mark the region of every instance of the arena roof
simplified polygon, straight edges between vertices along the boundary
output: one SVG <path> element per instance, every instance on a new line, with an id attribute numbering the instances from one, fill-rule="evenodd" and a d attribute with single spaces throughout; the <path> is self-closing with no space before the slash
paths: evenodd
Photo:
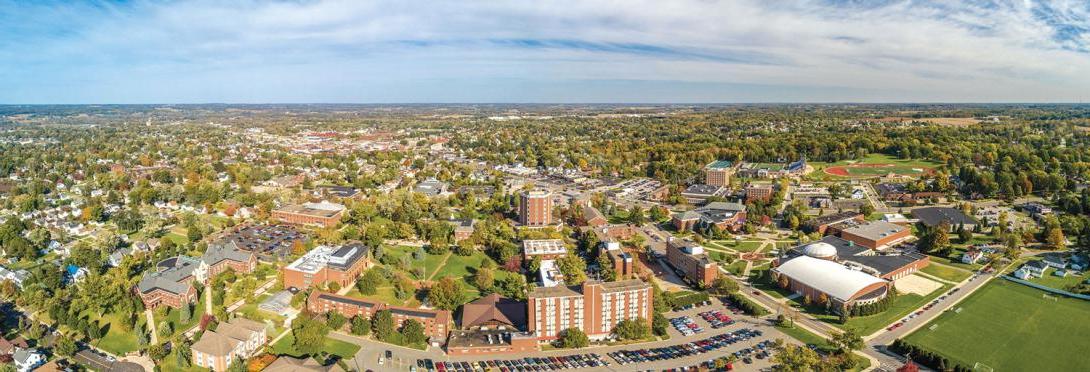
<path id="1" fill-rule="evenodd" d="M 846 300 L 851 298 L 867 287 L 877 283 L 881 283 L 885 280 L 856 270 L 852 270 L 841 264 L 831 261 L 814 258 L 807 256 L 801 256 L 783 263 L 775 269 L 778 272 L 819 291 L 841 300 Z"/>

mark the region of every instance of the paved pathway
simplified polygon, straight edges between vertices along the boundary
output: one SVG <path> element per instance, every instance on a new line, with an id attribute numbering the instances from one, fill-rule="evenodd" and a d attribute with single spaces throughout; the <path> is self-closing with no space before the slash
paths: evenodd
<path id="1" fill-rule="evenodd" d="M 146 321 L 149 329 L 147 330 L 151 333 L 150 337 L 151 345 L 155 345 L 158 344 L 158 335 L 157 326 L 154 319 L 154 313 L 152 309 L 146 309 L 145 311 Z"/>

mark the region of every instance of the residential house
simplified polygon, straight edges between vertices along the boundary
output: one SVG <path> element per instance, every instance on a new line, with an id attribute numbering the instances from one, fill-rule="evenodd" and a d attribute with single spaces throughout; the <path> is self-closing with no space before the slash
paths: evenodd
<path id="1" fill-rule="evenodd" d="M 974 264 L 981 260 L 984 256 L 984 252 L 980 250 L 974 249 L 969 249 L 963 254 L 961 258 L 961 262 L 967 264 Z"/>
<path id="2" fill-rule="evenodd" d="M 1044 271 L 1049 266 L 1039 260 L 1031 261 L 1024 264 L 1017 270 L 1013 274 L 1014 276 L 1024 280 L 1034 277 L 1040 277 L 1044 275 Z"/>
<path id="3" fill-rule="evenodd" d="M 13 362 L 16 370 L 20 372 L 29 372 L 42 365 L 45 363 L 46 359 L 45 355 L 40 352 L 36 349 L 30 348 L 17 348 L 12 355 Z"/>

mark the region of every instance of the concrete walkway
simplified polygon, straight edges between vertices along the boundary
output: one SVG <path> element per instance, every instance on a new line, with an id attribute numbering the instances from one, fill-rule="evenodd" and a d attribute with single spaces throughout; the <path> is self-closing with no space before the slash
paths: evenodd
<path id="1" fill-rule="evenodd" d="M 150 334 L 150 345 L 158 345 L 158 333 L 157 328 L 154 317 L 154 313 L 152 309 L 145 309 L 146 320 Z"/>

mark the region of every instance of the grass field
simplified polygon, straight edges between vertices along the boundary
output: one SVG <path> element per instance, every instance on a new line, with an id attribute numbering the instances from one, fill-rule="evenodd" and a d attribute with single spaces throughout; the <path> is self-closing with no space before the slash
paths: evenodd
<path id="1" fill-rule="evenodd" d="M 361 346 L 327 337 L 324 342 L 322 351 L 330 354 L 337 355 L 345 359 L 350 359 L 358 352 Z M 302 355 L 294 349 L 294 337 L 292 333 L 288 333 L 276 343 L 272 345 L 272 353 L 282 355 L 289 355 L 295 357 L 301 357 Z"/>
<path id="2" fill-rule="evenodd" d="M 922 272 L 946 280 L 956 282 L 960 282 L 966 279 L 972 275 L 971 272 L 961 270 L 948 266 L 933 263 L 920 270 Z"/>
<path id="3" fill-rule="evenodd" d="M 816 178 L 834 179 L 853 178 L 866 178 L 882 176 L 892 172 L 900 175 L 913 176 L 923 175 L 939 164 L 930 161 L 922 160 L 908 160 L 882 154 L 870 154 L 861 160 L 846 160 L 833 163 L 815 162 L 809 163 L 817 170 L 812 174 Z"/>
<path id="4" fill-rule="evenodd" d="M 723 247 L 729 248 L 741 252 L 752 252 L 758 249 L 764 243 L 760 241 L 743 241 L 739 242 L 731 240 L 721 240 L 719 241 L 715 241 L 715 243 Z"/>
<path id="5" fill-rule="evenodd" d="M 1028 281 L 1049 287 L 1066 291 L 1069 286 L 1078 284 L 1086 280 L 1088 276 L 1073 274 L 1071 270 L 1066 277 L 1060 277 L 1053 275 L 1056 269 L 1050 268 L 1045 271 L 1043 276 L 1039 278 L 1033 278 Z"/>
<path id="6" fill-rule="evenodd" d="M 909 335 L 907 341 L 944 355 L 953 360 L 970 367 L 979 361 L 996 371 L 1067 371 L 1084 370 L 1090 363 L 1090 354 L 1082 353 L 1090 347 L 1090 338 L 1084 336 L 1090 331 L 1090 302 L 1060 297 L 1056 302 L 1042 297 L 1045 292 L 1004 280 L 996 279 L 956 306 L 963 310 L 959 313 L 949 311 L 941 315 L 930 324 Z"/>

